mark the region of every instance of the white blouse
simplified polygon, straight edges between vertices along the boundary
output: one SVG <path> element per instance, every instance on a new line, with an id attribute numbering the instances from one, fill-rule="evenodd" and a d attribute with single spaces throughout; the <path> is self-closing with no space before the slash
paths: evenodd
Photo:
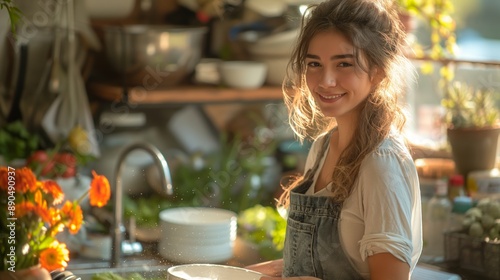
<path id="1" fill-rule="evenodd" d="M 352 264 L 364 278 L 369 279 L 369 271 L 367 257 L 382 252 L 389 252 L 399 259 L 409 264 L 412 272 L 421 254 L 422 246 L 421 197 L 417 172 L 412 158 L 403 141 L 402 137 L 395 133 L 391 133 L 389 137 L 382 142 L 377 149 L 366 157 L 361 165 L 359 174 L 351 194 L 344 202 L 339 223 L 339 232 L 341 243 Z M 311 169 L 318 158 L 318 152 L 322 145 L 325 138 L 324 136 L 313 143 L 306 162 L 305 170 Z M 314 186 L 325 159 L 326 151 L 321 160 L 319 167 L 314 177 L 314 182 L 306 194 L 326 196 L 330 194 L 331 184 L 314 194 Z"/>

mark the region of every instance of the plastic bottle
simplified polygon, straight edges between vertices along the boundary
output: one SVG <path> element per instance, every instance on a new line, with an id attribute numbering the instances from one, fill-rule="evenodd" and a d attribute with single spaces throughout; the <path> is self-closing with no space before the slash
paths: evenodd
<path id="1" fill-rule="evenodd" d="M 455 198 L 455 197 L 462 196 L 466 196 L 466 193 L 464 183 L 464 178 L 463 176 L 459 174 L 455 174 L 450 177 L 448 183 L 448 195 L 451 202 L 453 202 Z"/>
<path id="2" fill-rule="evenodd" d="M 423 226 L 423 234 L 424 244 L 421 258 L 423 262 L 431 263 L 442 262 L 444 259 L 444 232 L 450 230 L 450 221 L 452 210 L 452 205 L 448 196 L 448 179 L 441 179 L 436 181 L 436 191 L 433 197 L 429 200 L 425 214 Z"/>
<path id="3" fill-rule="evenodd" d="M 464 227 L 463 226 L 463 222 L 465 215 L 465 214 L 469 209 L 473 207 L 473 202 L 472 198 L 465 196 L 458 196 L 454 198 L 451 216 L 450 221 L 450 231 L 462 231 Z"/>

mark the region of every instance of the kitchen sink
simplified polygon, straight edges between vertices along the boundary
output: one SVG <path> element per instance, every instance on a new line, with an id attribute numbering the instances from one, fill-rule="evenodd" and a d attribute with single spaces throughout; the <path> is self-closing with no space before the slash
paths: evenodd
<path id="1" fill-rule="evenodd" d="M 127 266 L 112 268 L 99 268 L 81 269 L 77 269 L 67 270 L 69 271 L 82 280 L 92 280 L 93 276 L 97 274 L 108 273 L 112 273 L 120 276 L 128 280 L 132 279 L 136 280 L 138 278 L 130 278 L 134 275 L 139 275 L 147 280 L 158 279 L 167 279 L 167 271 L 172 265 L 148 265 L 144 264 L 139 266 Z"/>
<path id="2" fill-rule="evenodd" d="M 117 267 L 110 267 L 110 261 L 105 259 L 89 258 L 78 256 L 71 257 L 66 270 L 81 278 L 81 280 L 90 280 L 94 275 L 102 273 L 113 273 L 121 276 L 128 280 L 128 277 L 134 274 L 140 274 L 145 280 L 154 279 L 166 279 L 167 269 L 173 265 L 149 251 L 146 251 L 141 254 L 123 257 L 119 266 Z"/>
<path id="3" fill-rule="evenodd" d="M 72 257 L 68 265 L 67 270 L 71 270 L 71 271 L 75 270 L 98 269 L 104 268 L 109 269 L 110 267 L 110 261 L 108 260 L 97 259 L 77 257 Z M 122 259 L 122 264 L 118 267 L 131 267 L 154 266 L 163 265 L 159 260 L 152 258 L 148 258 L 140 256 L 136 256 L 132 257 L 129 257 Z"/>

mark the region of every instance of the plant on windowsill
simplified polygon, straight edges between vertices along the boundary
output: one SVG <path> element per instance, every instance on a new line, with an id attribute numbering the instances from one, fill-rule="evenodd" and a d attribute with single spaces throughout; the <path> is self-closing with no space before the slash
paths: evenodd
<path id="1" fill-rule="evenodd" d="M 472 171 L 493 169 L 495 167 L 497 151 L 498 139 L 500 132 L 500 113 L 494 101 L 495 92 L 488 89 L 477 89 L 468 85 L 465 83 L 456 81 L 449 86 L 442 100 L 442 105 L 446 110 L 445 121 L 447 125 L 447 135 L 453 157 L 458 171 L 465 177 Z"/>

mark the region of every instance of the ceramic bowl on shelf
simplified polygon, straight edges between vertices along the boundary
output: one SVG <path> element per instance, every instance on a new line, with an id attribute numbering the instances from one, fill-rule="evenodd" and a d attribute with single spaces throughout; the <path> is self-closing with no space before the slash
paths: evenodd
<path id="1" fill-rule="evenodd" d="M 247 44 L 247 49 L 251 56 L 255 58 L 261 58 L 265 57 L 272 58 L 280 58 L 284 57 L 289 58 L 293 50 L 293 46 L 298 37 L 300 31 L 301 30 L 297 28 L 281 32 L 279 32 L 263 37 L 252 43 Z"/>
<path id="2" fill-rule="evenodd" d="M 246 269 L 232 266 L 208 264 L 190 264 L 186 265 L 182 265 L 174 266 L 168 269 L 167 273 L 167 280 L 184 280 L 191 279 L 210 280 L 214 279 L 221 280 L 232 280 L 236 279 L 241 280 L 257 280 L 264 275 L 260 273 Z"/>
<path id="3" fill-rule="evenodd" d="M 222 81 L 224 85 L 234 88 L 245 89 L 253 89 L 261 87 L 264 83 L 266 79 L 267 70 L 267 66 L 265 63 L 256 61 L 224 61 L 219 64 L 219 70 Z"/>

